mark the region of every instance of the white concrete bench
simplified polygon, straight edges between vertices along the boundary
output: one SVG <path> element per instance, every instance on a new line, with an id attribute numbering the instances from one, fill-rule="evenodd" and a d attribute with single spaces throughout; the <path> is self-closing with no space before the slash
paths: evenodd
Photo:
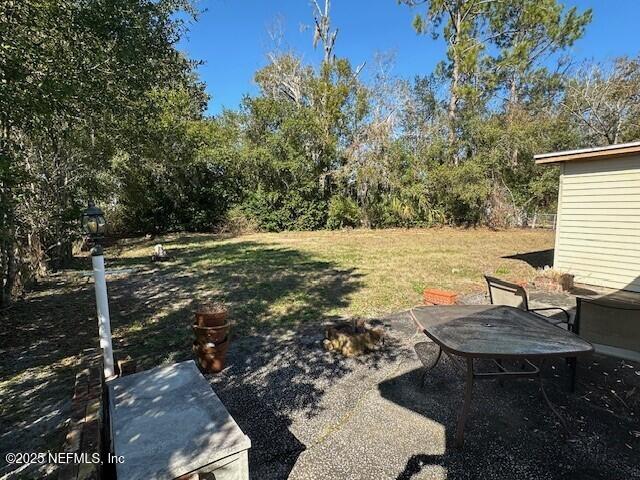
<path id="1" fill-rule="evenodd" d="M 251 445 L 250 439 L 243 433 L 192 361 L 187 361 L 165 367 L 160 367 L 114 380 L 108 383 L 112 447 L 114 454 L 123 458 L 123 463 L 116 464 L 117 480 L 172 479 L 213 472 L 216 480 L 248 480 L 248 450 Z"/>

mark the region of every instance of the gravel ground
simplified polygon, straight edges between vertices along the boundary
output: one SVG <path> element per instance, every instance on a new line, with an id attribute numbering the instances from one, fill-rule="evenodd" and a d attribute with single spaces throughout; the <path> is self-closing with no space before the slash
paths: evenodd
<path id="1" fill-rule="evenodd" d="M 478 478 L 625 479 L 640 478 L 640 365 L 598 356 L 579 365 L 579 386 L 575 395 L 566 393 L 566 369 L 560 361 L 546 370 L 548 394 L 564 413 L 573 430 L 563 439 L 561 430 L 543 402 L 536 383 L 524 380 L 499 386 L 493 381 L 476 385 L 472 414 L 467 425 L 465 449 L 460 451 L 450 445 L 463 395 L 463 383 L 445 358 L 420 387 L 420 365 L 413 351 L 413 343 L 421 340 L 403 314 L 383 319 L 388 331 L 384 348 L 358 359 L 345 359 L 322 350 L 322 330 L 318 324 L 333 318 L 322 306 L 331 302 L 334 290 L 328 289 L 308 309 L 318 313 L 318 321 L 290 330 L 273 328 L 268 335 L 249 334 L 233 341 L 226 371 L 210 378 L 212 385 L 253 443 L 250 458 L 253 479 L 362 479 Z M 0 314 L 0 456 L 9 451 L 59 451 L 66 433 L 77 355 L 81 350 L 95 345 L 95 315 L 92 288 L 85 277 L 73 281 L 55 277 L 30 293 L 29 299 Z M 191 339 L 189 300 L 198 288 L 173 271 L 144 270 L 133 275 L 115 276 L 109 285 L 113 308 L 114 341 L 120 352 L 132 354 L 143 368 L 188 359 Z M 55 466 L 46 466 L 7 474 L 12 478 L 56 477 Z M 484 293 L 468 298 L 469 303 L 485 303 Z M 0 457 L 0 478 L 8 472 Z M 136 354 L 147 350 L 154 354 L 142 358 Z M 137 324 L 140 317 L 152 320 Z"/>
<path id="2" fill-rule="evenodd" d="M 545 371 L 547 392 L 571 425 L 566 436 L 541 397 L 537 380 L 507 381 L 501 388 L 496 381 L 476 382 L 472 412 L 467 424 L 464 450 L 453 448 L 453 434 L 463 395 L 463 381 L 446 358 L 420 383 L 422 371 L 411 346 L 419 340 L 405 313 L 383 319 L 387 333 L 383 349 L 358 359 L 345 359 L 323 350 L 317 328 L 275 333 L 267 337 L 246 337 L 235 342 L 229 353 L 229 367 L 220 375 L 208 376 L 213 387 L 253 443 L 250 455 L 251 476 L 255 479 L 473 479 L 477 478 L 560 479 L 640 479 L 640 435 L 639 414 L 640 366 L 598 356 L 579 366 L 579 385 L 574 395 L 566 392 L 566 371 L 562 361 L 549 365 Z"/>

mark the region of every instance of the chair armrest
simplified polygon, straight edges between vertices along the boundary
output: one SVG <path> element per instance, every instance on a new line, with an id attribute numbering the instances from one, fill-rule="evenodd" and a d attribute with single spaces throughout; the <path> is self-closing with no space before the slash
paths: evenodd
<path id="1" fill-rule="evenodd" d="M 553 310 L 560 311 L 563 313 L 566 318 L 566 323 L 568 324 L 572 323 L 570 321 L 571 318 L 569 312 L 564 309 L 560 307 L 546 307 L 548 308 L 543 308 L 529 309 L 530 312 L 536 312 Z"/>

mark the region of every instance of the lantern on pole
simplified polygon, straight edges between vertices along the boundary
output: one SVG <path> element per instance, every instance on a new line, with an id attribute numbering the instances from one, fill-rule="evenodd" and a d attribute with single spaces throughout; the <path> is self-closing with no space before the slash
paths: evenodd
<path id="1" fill-rule="evenodd" d="M 104 371 L 104 375 L 107 379 L 114 376 L 114 364 L 107 289 L 104 262 L 103 249 L 99 242 L 102 237 L 106 226 L 106 222 L 103 211 L 95 205 L 93 201 L 89 200 L 87 209 L 83 212 L 81 221 L 84 230 L 91 240 L 93 244 L 91 251 L 94 281 L 100 345 L 103 355 Z"/>

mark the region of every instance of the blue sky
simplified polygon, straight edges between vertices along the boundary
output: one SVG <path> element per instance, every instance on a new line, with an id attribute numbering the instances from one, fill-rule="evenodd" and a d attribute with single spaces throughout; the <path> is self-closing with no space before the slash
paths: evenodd
<path id="1" fill-rule="evenodd" d="M 224 107 L 233 109 L 238 106 L 244 94 L 257 91 L 252 79 L 255 71 L 266 64 L 266 54 L 273 46 L 267 32 L 277 19 L 283 28 L 285 45 L 302 55 L 307 62 L 317 64 L 322 54 L 312 49 L 312 30 L 300 27 L 313 23 L 312 10 L 308 0 L 200 0 L 200 8 L 206 9 L 197 22 L 190 26 L 188 35 L 178 45 L 190 58 L 205 61 L 198 71 L 210 94 L 209 113 L 216 114 Z M 376 52 L 395 52 L 395 74 L 407 78 L 431 72 L 444 55 L 443 40 L 434 40 L 429 36 L 417 36 L 410 25 L 415 11 L 405 5 L 398 5 L 396 0 L 332 0 L 332 24 L 340 30 L 335 49 L 338 56 L 349 58 L 354 65 L 365 61 L 371 66 Z M 592 8 L 594 17 L 583 38 L 573 46 L 569 53 L 577 61 L 588 59 L 600 60 L 619 55 L 636 55 L 640 53 L 638 26 L 640 22 L 640 0 L 565 0 L 563 4 L 581 9 Z"/>

